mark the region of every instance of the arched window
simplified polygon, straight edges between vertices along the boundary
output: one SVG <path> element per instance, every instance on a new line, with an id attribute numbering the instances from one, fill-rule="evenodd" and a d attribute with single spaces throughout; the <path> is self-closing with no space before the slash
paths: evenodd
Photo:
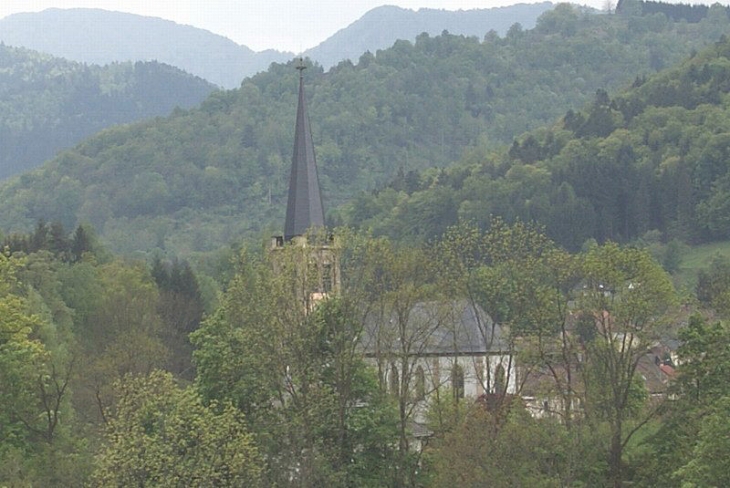
<path id="1" fill-rule="evenodd" d="M 495 370 L 495 393 L 500 394 L 506 394 L 506 375 L 504 367 L 500 363 Z"/>
<path id="2" fill-rule="evenodd" d="M 426 385 L 425 374 L 422 366 L 418 366 L 416 370 L 415 383 L 415 401 L 423 401 L 425 398 Z"/>
<path id="3" fill-rule="evenodd" d="M 399 377 L 398 370 L 395 364 L 391 364 L 391 368 L 389 382 L 390 390 L 392 395 L 397 396 L 399 392 Z"/>
<path id="4" fill-rule="evenodd" d="M 453 393 L 455 398 L 458 399 L 463 398 L 465 394 L 464 385 L 464 372 L 462 367 L 458 364 L 454 364 L 451 374 L 451 378 Z"/>

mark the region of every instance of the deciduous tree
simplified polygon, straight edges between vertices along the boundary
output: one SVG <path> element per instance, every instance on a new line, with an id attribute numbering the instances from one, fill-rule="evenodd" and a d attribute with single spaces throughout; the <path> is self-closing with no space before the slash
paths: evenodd
<path id="1" fill-rule="evenodd" d="M 212 403 L 206 407 L 193 387 L 182 388 L 176 385 L 171 374 L 155 371 L 148 375 L 137 376 L 129 375 L 115 385 L 119 399 L 109 420 L 104 445 L 98 457 L 91 486 L 186 487 L 241 486 L 255 487 L 261 486 L 262 461 L 241 412 L 230 405 Z"/>

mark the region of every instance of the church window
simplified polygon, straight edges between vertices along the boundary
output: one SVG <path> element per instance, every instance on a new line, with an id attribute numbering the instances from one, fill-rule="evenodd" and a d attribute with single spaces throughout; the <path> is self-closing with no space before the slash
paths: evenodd
<path id="1" fill-rule="evenodd" d="M 399 392 L 399 376 L 397 367 L 393 363 L 391 366 L 390 379 L 389 377 L 390 383 L 390 390 L 392 395 L 397 396 Z"/>
<path id="2" fill-rule="evenodd" d="M 496 367 L 495 376 L 495 393 L 500 394 L 506 394 L 506 375 L 504 367 L 500 364 Z"/>
<path id="3" fill-rule="evenodd" d="M 425 383 L 426 383 L 424 370 L 423 370 L 422 366 L 418 366 L 416 370 L 415 385 L 415 397 L 416 401 L 423 401 L 425 398 Z"/>
<path id="4" fill-rule="evenodd" d="M 451 374 L 451 378 L 453 393 L 455 398 L 459 399 L 464 397 L 465 393 L 464 376 L 464 372 L 462 367 L 458 364 L 454 364 Z"/>

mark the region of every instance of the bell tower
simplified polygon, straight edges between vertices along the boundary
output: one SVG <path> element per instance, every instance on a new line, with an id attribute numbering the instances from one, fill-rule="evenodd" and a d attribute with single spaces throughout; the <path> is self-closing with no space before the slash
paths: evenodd
<path id="1" fill-rule="evenodd" d="M 301 58 L 296 68 L 299 72 L 299 88 L 292 161 L 289 184 L 287 205 L 283 236 L 273 236 L 272 252 L 290 245 L 306 248 L 307 252 L 303 254 L 309 262 L 303 263 L 305 269 L 313 266 L 319 276 L 315 281 L 318 282 L 310 292 L 310 298 L 315 301 L 339 290 L 340 282 L 339 260 L 334 238 L 325 231 L 324 212 L 309 118 L 307 112 L 304 88 L 304 71 L 306 67 Z"/>

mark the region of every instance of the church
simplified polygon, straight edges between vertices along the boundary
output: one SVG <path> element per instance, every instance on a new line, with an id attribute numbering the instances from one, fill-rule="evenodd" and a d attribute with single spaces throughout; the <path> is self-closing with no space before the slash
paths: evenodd
<path id="1" fill-rule="evenodd" d="M 360 347 L 363 354 L 379 373 L 381 382 L 395 396 L 406 399 L 412 415 L 412 430 L 415 437 L 426 436 L 425 415 L 427 406 L 433 399 L 445 394 L 455 399 L 466 398 L 474 399 L 517 394 L 517 371 L 507 329 L 498 324 L 478 305 L 466 299 L 444 303 L 434 302 L 417 303 L 404 317 L 397 318 L 392 311 L 369 316 L 364 324 Z M 333 236 L 313 240 L 316 233 L 326 236 L 323 202 L 304 90 L 304 67 L 300 62 L 298 102 L 284 234 L 272 238 L 271 252 L 275 253 L 286 246 L 292 245 L 306 248 L 305 258 L 315 263 L 319 278 L 306 300 L 308 307 L 331 294 L 339 292 L 341 285 L 339 259 Z M 406 340 L 405 334 L 416 342 L 405 355 L 397 345 Z M 399 319 L 406 322 L 396 324 Z"/>

